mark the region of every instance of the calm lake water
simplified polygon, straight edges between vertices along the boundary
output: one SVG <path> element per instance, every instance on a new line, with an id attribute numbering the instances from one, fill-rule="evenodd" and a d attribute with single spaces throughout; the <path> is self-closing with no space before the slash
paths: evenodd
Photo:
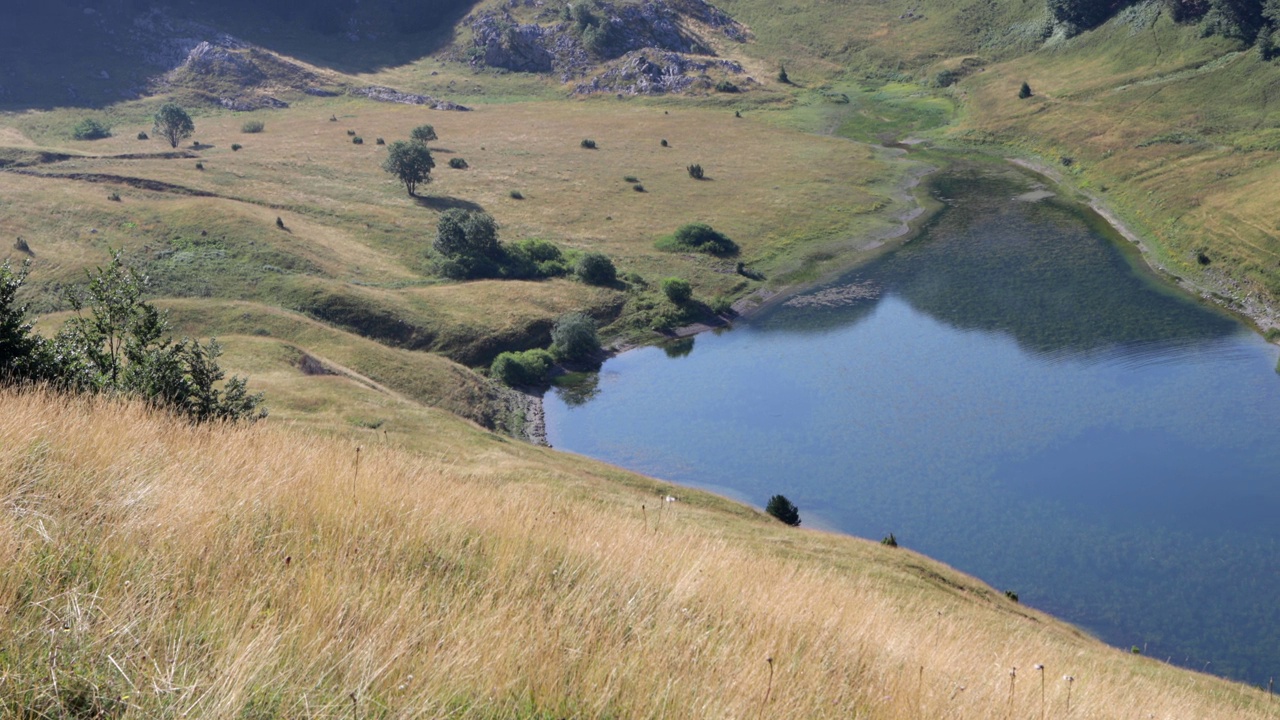
<path id="1" fill-rule="evenodd" d="M 548 434 L 553 446 L 760 505 L 780 492 L 799 506 L 804 524 L 879 539 L 892 531 L 901 544 L 951 564 L 1122 647 L 1138 646 L 1151 656 L 1262 685 L 1280 672 L 1280 379 L 1276 349 L 1225 314 L 1188 299 L 1154 280 L 1128 246 L 1094 215 L 1054 199 L 1032 200 L 1033 180 L 1015 173 L 953 171 L 934 180 L 932 192 L 947 205 L 906 247 L 720 334 L 707 334 L 673 347 L 637 349 L 607 361 L 595 383 L 546 395 Z"/>

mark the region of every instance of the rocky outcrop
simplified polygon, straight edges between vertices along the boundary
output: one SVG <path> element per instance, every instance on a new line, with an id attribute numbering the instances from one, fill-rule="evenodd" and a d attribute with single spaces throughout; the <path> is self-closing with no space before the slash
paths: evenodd
<path id="1" fill-rule="evenodd" d="M 467 55 L 473 65 L 503 68 L 517 72 L 558 73 L 563 83 L 587 77 L 600 61 L 607 64 L 604 72 L 577 86 L 576 93 L 623 92 L 651 94 L 683 91 L 706 83 L 700 78 L 686 75 L 691 71 L 701 73 L 713 65 L 728 73 L 741 73 L 740 65 L 705 59 L 714 56 L 709 40 L 699 35 L 709 29 L 735 42 L 744 42 L 750 37 L 746 28 L 704 0 L 645 0 L 639 3 L 622 5 L 604 2 L 546 17 L 547 23 L 518 23 L 508 9 L 483 11 L 465 19 L 472 31 L 472 45 Z M 522 0 L 509 0 L 509 7 L 516 7 Z"/>
<path id="2" fill-rule="evenodd" d="M 363 97 L 380 102 L 426 106 L 436 110 L 459 111 L 467 111 L 471 108 L 445 100 L 442 100 L 425 95 L 401 92 L 385 86 L 371 86 L 349 90 L 350 94 Z"/>
<path id="3" fill-rule="evenodd" d="M 712 79 L 706 74 L 708 70 L 717 69 L 726 73 L 740 74 L 744 71 L 738 63 L 721 59 L 693 58 L 677 53 L 646 49 L 629 54 L 606 66 L 604 71 L 577 85 L 573 91 L 578 94 L 609 93 L 635 95 L 646 95 L 685 92 L 691 90 L 710 90 L 714 85 Z"/>

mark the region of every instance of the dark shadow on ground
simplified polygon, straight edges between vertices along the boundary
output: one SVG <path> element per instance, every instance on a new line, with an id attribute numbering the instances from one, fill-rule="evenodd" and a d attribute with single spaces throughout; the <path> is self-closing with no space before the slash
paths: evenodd
<path id="1" fill-rule="evenodd" d="M 438 211 L 442 211 L 450 209 L 460 209 L 472 211 L 484 211 L 484 208 L 480 204 L 464 199 L 447 196 L 415 196 L 414 199 L 417 204 L 422 207 Z"/>
<path id="2" fill-rule="evenodd" d="M 411 63 L 440 50 L 454 41 L 454 28 L 478 0 L 195 0 L 189 3 L 176 0 L 97 0 L 89 3 L 9 3 L 0 14 L 0 110 L 71 108 L 97 109 L 148 95 L 156 79 L 183 61 L 184 51 L 174 38 L 217 41 L 224 33 L 276 52 L 345 74 L 364 74 Z M 359 32 L 350 32 L 354 20 Z"/>

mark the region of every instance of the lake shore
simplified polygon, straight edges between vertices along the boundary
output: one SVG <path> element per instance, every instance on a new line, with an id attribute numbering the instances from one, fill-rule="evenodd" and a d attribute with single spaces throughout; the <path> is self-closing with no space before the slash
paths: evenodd
<path id="1" fill-rule="evenodd" d="M 1041 162 L 1024 158 L 1006 157 L 1007 162 L 1042 176 L 1059 188 L 1068 188 L 1078 192 L 1085 204 L 1138 250 L 1149 268 L 1185 291 L 1241 317 L 1261 332 L 1280 327 L 1280 309 L 1265 302 L 1252 293 L 1245 291 L 1235 279 L 1224 277 L 1213 283 L 1194 281 L 1176 273 L 1162 263 L 1143 238 L 1118 215 L 1102 198 L 1091 192 L 1073 186 L 1053 167 Z"/>

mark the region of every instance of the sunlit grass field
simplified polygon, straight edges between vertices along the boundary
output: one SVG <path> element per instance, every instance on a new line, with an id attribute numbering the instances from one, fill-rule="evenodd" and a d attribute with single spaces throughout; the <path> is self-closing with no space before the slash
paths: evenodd
<path id="1" fill-rule="evenodd" d="M 1265 693 L 1112 649 L 910 550 L 786 526 L 733 503 L 485 433 L 438 412 L 412 455 L 373 429 L 344 440 L 270 422 L 249 428 L 192 427 L 134 405 L 7 391 L 0 395 L 0 496 L 9 510 L 0 516 L 0 607 L 5 608 L 0 705 L 6 715 L 28 718 L 98 711 L 114 717 L 776 717 L 1259 718 L 1280 715 Z"/>

